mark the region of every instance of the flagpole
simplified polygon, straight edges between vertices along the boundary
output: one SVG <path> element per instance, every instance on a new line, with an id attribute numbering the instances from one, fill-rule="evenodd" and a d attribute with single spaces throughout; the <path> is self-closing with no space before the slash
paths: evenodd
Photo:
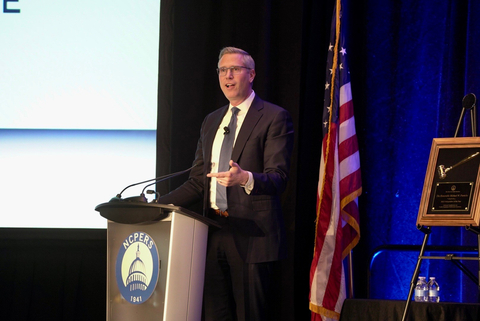
<path id="1" fill-rule="evenodd" d="M 352 252 L 350 251 L 348 255 L 348 261 L 349 279 L 349 298 L 354 298 L 354 294 L 353 277 L 353 265 Z"/>
<path id="2" fill-rule="evenodd" d="M 317 321 L 331 319 L 339 320 L 343 302 L 349 294 L 353 298 L 353 257 L 350 250 L 358 243 L 360 237 L 358 204 L 357 199 L 362 190 L 361 183 L 358 144 L 356 138 L 350 80 L 347 61 L 346 57 L 347 53 L 341 28 L 342 9 L 341 5 L 343 0 L 335 0 L 336 6 L 333 14 L 327 60 L 324 107 L 322 122 L 323 126 L 322 151 L 320 160 L 319 183 L 317 187 L 317 204 L 316 208 L 314 253 L 310 270 L 310 288 L 309 307 L 311 311 L 311 321 Z"/>

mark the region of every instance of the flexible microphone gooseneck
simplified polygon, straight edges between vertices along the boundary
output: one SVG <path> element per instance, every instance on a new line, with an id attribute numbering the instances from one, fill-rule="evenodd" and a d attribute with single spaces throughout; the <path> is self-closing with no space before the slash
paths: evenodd
<path id="1" fill-rule="evenodd" d="M 175 177 L 183 174 L 191 170 L 195 165 L 193 165 L 193 166 L 185 170 L 170 174 L 166 175 L 163 177 L 161 177 L 154 181 L 154 182 L 147 185 L 142 189 L 142 191 L 141 195 L 143 195 L 147 187 L 151 186 L 155 184 Z"/>
<path id="2" fill-rule="evenodd" d="M 149 184 L 144 187 L 140 195 L 141 196 L 128 198 L 129 200 L 136 201 L 146 202 L 146 198 L 145 197 L 144 192 L 147 187 L 155 184 L 162 181 L 178 176 L 187 172 L 191 170 L 195 165 L 194 163 L 194 165 L 187 169 L 177 172 L 168 174 L 155 178 L 139 182 L 129 185 L 126 187 L 119 193 L 115 197 L 110 200 L 110 202 L 121 201 L 125 201 L 121 197 L 124 191 L 131 187 L 147 183 L 153 181 L 153 183 Z"/>

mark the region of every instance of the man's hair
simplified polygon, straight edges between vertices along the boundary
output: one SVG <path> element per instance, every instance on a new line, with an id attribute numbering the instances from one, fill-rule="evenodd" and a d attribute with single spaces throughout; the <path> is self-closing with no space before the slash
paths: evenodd
<path id="1" fill-rule="evenodd" d="M 239 48 L 233 47 L 224 47 L 220 52 L 219 57 L 219 61 L 226 54 L 241 54 L 243 57 L 243 62 L 246 68 L 255 69 L 255 63 L 253 59 L 249 53 Z"/>

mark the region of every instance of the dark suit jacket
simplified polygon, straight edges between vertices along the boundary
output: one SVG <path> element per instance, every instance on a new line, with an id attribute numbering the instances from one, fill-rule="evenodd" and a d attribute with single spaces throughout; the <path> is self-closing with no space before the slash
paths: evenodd
<path id="1" fill-rule="evenodd" d="M 227 221 L 231 228 L 238 251 L 246 263 L 257 263 L 278 260 L 286 257 L 286 246 L 284 222 L 280 202 L 280 195 L 284 190 L 287 183 L 294 138 L 292 121 L 288 112 L 280 107 L 262 100 L 256 96 L 245 118 L 236 140 L 232 154 L 232 160 L 239 164 L 242 169 L 252 172 L 254 180 L 254 188 L 250 195 L 245 192 L 243 187 L 235 186 L 227 188 L 227 195 L 229 216 Z M 214 138 L 221 121 L 228 109 L 228 104 L 206 116 L 203 122 L 195 156 L 194 166 L 187 181 L 174 191 L 160 198 L 159 203 L 179 205 L 186 207 L 203 198 L 205 215 L 208 215 L 210 180 L 206 175 L 211 169 L 211 155 Z"/>

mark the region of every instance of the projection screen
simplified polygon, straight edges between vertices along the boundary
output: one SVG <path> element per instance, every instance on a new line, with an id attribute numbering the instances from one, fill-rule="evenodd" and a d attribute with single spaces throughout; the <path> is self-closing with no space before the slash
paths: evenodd
<path id="1" fill-rule="evenodd" d="M 0 112 L 0 180 L 1 214 L 0 227 L 106 228 L 106 221 L 94 209 L 96 205 L 107 201 L 131 183 L 153 178 L 155 173 L 155 147 L 158 77 L 160 1 L 71 0 L 67 1 L 43 0 L 1 0 L 4 8 L 0 14 Z M 140 194 L 141 188 L 126 190 L 124 197 Z"/>

